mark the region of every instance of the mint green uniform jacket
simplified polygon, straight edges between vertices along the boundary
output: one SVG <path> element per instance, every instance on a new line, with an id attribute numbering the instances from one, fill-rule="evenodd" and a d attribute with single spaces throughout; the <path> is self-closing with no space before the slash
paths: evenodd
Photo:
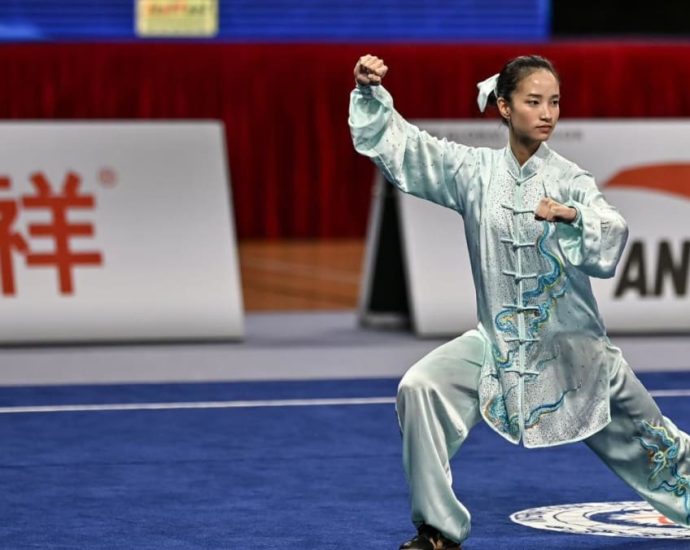
<path id="1" fill-rule="evenodd" d="M 622 359 L 620 351 L 609 342 L 588 277 L 612 277 L 628 236 L 627 223 L 616 209 L 606 202 L 591 175 L 544 145 L 521 167 L 508 147 L 499 150 L 467 146 L 435 138 L 406 121 L 395 111 L 391 95 L 382 87 L 359 87 L 351 93 L 349 120 L 355 150 L 375 161 L 387 179 L 402 191 L 455 210 L 463 219 L 475 288 L 479 330 L 492 346 L 482 368 L 479 389 L 481 413 L 489 425 L 514 444 L 522 441 L 526 447 L 541 447 L 582 440 L 602 429 L 610 422 L 609 397 L 609 376 Z M 572 224 L 535 221 L 534 211 L 544 195 L 577 209 L 578 217 Z"/>

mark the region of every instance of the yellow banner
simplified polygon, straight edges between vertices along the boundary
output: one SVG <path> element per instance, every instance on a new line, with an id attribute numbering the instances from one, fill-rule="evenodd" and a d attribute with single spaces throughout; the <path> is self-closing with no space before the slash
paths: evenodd
<path id="1" fill-rule="evenodd" d="M 167 36 L 186 37 L 206 37 L 215 36 L 218 31 L 218 0 L 137 0 L 136 9 L 136 31 L 138 36 L 147 37 Z"/>

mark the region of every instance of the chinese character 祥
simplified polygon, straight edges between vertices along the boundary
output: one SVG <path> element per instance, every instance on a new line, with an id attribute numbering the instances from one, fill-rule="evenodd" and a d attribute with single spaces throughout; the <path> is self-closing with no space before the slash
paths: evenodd
<path id="1" fill-rule="evenodd" d="M 56 268 L 58 275 L 60 294 L 74 294 L 73 269 L 78 266 L 98 266 L 102 264 L 102 256 L 100 252 L 75 252 L 70 249 L 70 239 L 74 237 L 91 237 L 94 233 L 93 225 L 89 223 L 74 223 L 68 221 L 68 211 L 74 209 L 93 209 L 95 202 L 93 195 L 81 194 L 79 189 L 81 181 L 78 174 L 69 171 L 59 194 L 54 191 L 43 173 L 34 173 L 30 179 L 37 194 L 23 196 L 21 203 L 26 210 L 46 210 L 52 215 L 48 223 L 29 223 L 28 228 L 29 236 L 36 238 L 48 238 L 53 240 L 53 251 L 48 253 L 27 251 L 26 244 L 14 244 L 18 250 L 26 251 L 27 267 L 40 267 L 51 266 Z M 0 247 L 9 245 L 4 244 L 10 233 L 4 230 L 4 226 L 0 225 L 5 240 L 0 242 Z M 5 269 L 3 264 L 3 286 Z M 4 261 L 4 257 L 0 256 L 0 261 Z M 0 248 L 1 255 L 5 248 Z"/>

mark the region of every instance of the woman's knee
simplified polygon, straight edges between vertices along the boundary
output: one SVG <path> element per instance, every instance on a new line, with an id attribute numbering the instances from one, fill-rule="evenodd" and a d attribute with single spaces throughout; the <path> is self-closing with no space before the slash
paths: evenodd
<path id="1" fill-rule="evenodd" d="M 466 379 L 468 374 L 478 375 L 484 360 L 486 349 L 486 343 L 482 335 L 476 330 L 470 330 L 459 337 L 437 348 L 415 363 L 405 374 L 399 384 L 398 393 L 427 391 L 436 387 L 454 383 L 463 385 L 469 383 Z"/>
<path id="2" fill-rule="evenodd" d="M 425 392 L 434 386 L 433 368 L 429 368 L 429 361 L 425 358 L 416 363 L 411 367 L 407 371 L 402 378 L 398 386 L 398 397 L 403 396 L 410 393 Z"/>
<path id="3" fill-rule="evenodd" d="M 413 411 L 418 410 L 434 390 L 435 383 L 433 378 L 430 374 L 434 370 L 425 368 L 425 360 L 422 359 L 408 370 L 402 378 L 398 386 L 396 401 L 396 411 L 401 431 L 405 432 L 406 419 L 409 419 L 405 412 L 409 409 Z"/>

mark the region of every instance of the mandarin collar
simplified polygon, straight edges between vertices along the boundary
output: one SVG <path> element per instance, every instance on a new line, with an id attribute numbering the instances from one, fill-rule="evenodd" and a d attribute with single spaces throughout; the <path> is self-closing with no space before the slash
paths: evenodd
<path id="1" fill-rule="evenodd" d="M 551 153 L 550 149 L 545 142 L 542 142 L 536 152 L 527 160 L 523 166 L 520 166 L 508 144 L 505 149 L 505 159 L 510 175 L 515 179 L 517 184 L 521 184 L 536 174 L 544 164 Z"/>

